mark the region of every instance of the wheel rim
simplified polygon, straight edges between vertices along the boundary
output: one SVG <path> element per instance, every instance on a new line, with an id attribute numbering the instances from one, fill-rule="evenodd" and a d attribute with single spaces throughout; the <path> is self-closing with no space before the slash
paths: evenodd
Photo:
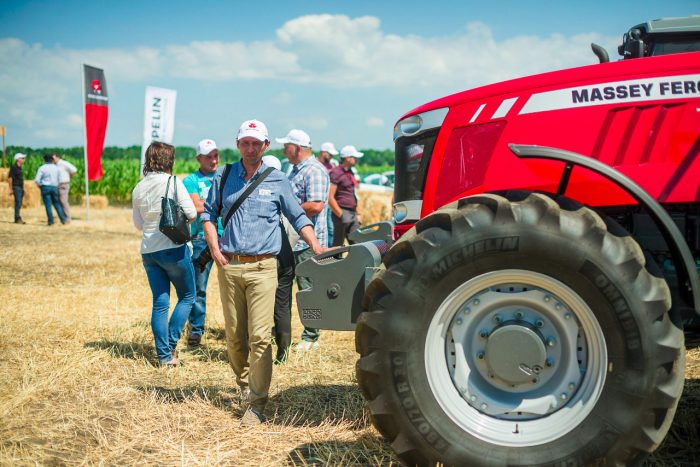
<path id="1" fill-rule="evenodd" d="M 579 425 L 593 409 L 602 391 L 607 371 L 607 352 L 603 333 L 592 311 L 580 296 L 565 284 L 547 275 L 524 270 L 501 270 L 477 276 L 462 284 L 441 303 L 430 324 L 426 338 L 425 355 L 426 373 L 435 398 L 448 416 L 465 431 L 482 440 L 498 445 L 515 447 L 542 444 L 561 437 Z"/>

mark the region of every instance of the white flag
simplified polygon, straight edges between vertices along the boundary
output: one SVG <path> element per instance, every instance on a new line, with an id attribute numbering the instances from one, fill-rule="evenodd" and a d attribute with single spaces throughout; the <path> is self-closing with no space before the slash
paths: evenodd
<path id="1" fill-rule="evenodd" d="M 154 141 L 163 142 L 168 144 L 172 144 L 174 132 L 175 112 L 175 108 L 177 91 L 169 89 L 147 86 L 145 96 L 144 133 L 141 157 L 141 170 L 145 162 L 145 152 L 149 145 Z"/>

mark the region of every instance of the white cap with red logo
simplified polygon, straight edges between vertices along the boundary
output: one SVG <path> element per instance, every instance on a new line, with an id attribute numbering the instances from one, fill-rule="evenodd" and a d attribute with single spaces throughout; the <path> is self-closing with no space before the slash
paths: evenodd
<path id="1" fill-rule="evenodd" d="M 265 124 L 257 120 L 253 119 L 254 120 L 248 120 L 244 122 L 239 129 L 237 137 L 237 141 L 245 137 L 252 137 L 264 142 L 269 140 L 267 128 L 266 128 Z"/>
<path id="2" fill-rule="evenodd" d="M 216 143 L 210 139 L 204 139 L 198 143 L 196 155 L 201 155 L 205 156 L 211 153 L 212 151 L 217 149 Z"/>

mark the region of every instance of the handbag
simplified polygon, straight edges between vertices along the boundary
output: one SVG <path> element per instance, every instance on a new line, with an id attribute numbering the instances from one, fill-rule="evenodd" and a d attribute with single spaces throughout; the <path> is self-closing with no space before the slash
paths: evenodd
<path id="1" fill-rule="evenodd" d="M 189 224 L 183 209 L 179 203 L 177 195 L 177 181 L 176 176 L 170 176 L 166 185 L 166 189 L 161 204 L 161 216 L 159 224 L 159 230 L 167 237 L 176 244 L 183 244 L 191 240 L 191 236 Z M 170 182 L 172 178 L 176 179 L 173 183 L 174 187 L 174 199 L 168 196 Z"/>

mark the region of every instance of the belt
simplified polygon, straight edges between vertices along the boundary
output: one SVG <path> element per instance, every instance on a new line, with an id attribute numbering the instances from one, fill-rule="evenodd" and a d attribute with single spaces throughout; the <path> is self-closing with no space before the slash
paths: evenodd
<path id="1" fill-rule="evenodd" d="M 237 261 L 241 263 L 251 263 L 260 261 L 276 257 L 277 256 L 272 254 L 250 255 L 241 255 L 227 252 L 223 252 L 224 256 L 226 256 L 229 260 L 233 260 Z"/>

